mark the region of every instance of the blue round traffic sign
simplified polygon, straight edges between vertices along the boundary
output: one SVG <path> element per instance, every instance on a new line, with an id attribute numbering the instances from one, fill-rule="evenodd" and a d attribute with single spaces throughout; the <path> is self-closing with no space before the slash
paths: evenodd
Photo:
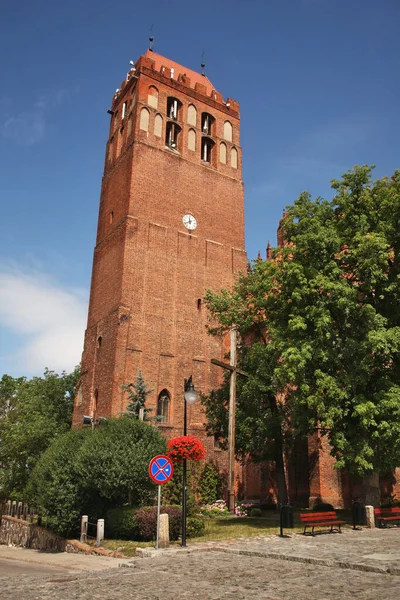
<path id="1" fill-rule="evenodd" d="M 165 484 L 170 480 L 173 475 L 173 463 L 168 457 L 163 455 L 155 456 L 150 462 L 149 467 L 149 475 L 153 482 L 159 485 Z"/>

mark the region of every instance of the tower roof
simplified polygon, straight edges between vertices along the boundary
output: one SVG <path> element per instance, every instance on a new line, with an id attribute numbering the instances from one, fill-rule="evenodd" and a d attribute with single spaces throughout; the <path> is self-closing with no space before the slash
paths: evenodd
<path id="1" fill-rule="evenodd" d="M 185 67 L 171 60 L 148 49 L 144 56 L 154 61 L 155 65 L 155 70 L 160 71 L 163 66 L 170 69 L 174 69 L 174 79 L 177 79 L 179 75 L 186 75 L 190 80 L 191 87 L 195 88 L 196 82 L 206 87 L 207 95 L 210 95 L 215 88 L 211 82 L 206 76 Z"/>

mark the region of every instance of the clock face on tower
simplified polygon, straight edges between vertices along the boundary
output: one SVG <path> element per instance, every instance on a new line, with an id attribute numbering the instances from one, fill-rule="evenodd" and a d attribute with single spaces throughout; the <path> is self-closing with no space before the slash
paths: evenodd
<path id="1" fill-rule="evenodd" d="M 190 214 L 187 214 L 183 216 L 183 223 L 186 228 L 191 231 L 197 228 L 197 222 L 194 216 Z"/>

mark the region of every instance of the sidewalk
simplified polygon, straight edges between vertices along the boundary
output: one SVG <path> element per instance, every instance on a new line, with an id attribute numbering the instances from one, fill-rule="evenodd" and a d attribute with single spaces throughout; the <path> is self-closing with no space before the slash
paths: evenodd
<path id="1" fill-rule="evenodd" d="M 11 560 L 66 569 L 74 571 L 102 571 L 106 569 L 119 567 L 120 565 L 130 563 L 131 559 L 127 558 L 126 559 L 89 555 L 74 553 L 49 553 L 23 548 L 0 545 L 0 560 Z"/>

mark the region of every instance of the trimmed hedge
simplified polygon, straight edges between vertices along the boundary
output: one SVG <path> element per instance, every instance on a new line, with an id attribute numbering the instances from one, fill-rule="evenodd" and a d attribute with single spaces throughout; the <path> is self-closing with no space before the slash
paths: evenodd
<path id="1" fill-rule="evenodd" d="M 314 512 L 330 512 L 335 510 L 333 506 L 332 505 L 328 503 L 321 502 L 316 504 L 315 504 L 312 510 Z"/>
<path id="2" fill-rule="evenodd" d="M 143 507 L 137 510 L 135 516 L 140 536 L 143 541 L 151 541 L 156 539 L 157 523 L 157 507 L 154 506 L 150 507 Z M 178 539 L 181 532 L 181 523 L 182 515 L 181 508 L 177 506 L 161 506 L 161 514 L 169 514 L 169 535 L 171 541 Z"/>
<path id="3" fill-rule="evenodd" d="M 205 530 L 205 523 L 203 518 L 199 517 L 188 517 L 186 525 L 186 532 L 188 537 L 199 537 L 203 535 Z"/>
<path id="4" fill-rule="evenodd" d="M 121 507 L 108 510 L 105 523 L 107 537 L 113 539 L 134 540 L 139 538 L 139 530 L 136 516 L 137 508 L 127 507 Z"/>

